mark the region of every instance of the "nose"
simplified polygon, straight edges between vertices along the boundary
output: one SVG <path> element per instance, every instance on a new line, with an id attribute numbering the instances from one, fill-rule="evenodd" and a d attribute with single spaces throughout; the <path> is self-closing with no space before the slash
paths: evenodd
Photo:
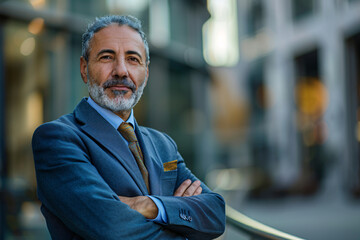
<path id="1" fill-rule="evenodd" d="M 115 78 L 122 78 L 127 77 L 129 76 L 128 71 L 126 64 L 126 63 L 123 59 L 119 59 L 115 61 L 114 62 L 114 63 L 112 75 Z"/>

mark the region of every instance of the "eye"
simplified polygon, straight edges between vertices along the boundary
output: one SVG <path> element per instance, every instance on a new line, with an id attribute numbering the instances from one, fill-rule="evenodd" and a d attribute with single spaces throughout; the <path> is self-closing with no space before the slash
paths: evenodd
<path id="1" fill-rule="evenodd" d="M 129 58 L 128 56 L 128 60 L 131 62 L 138 63 L 142 62 L 136 57 L 131 56 Z"/>
<path id="2" fill-rule="evenodd" d="M 112 56 L 108 55 L 104 55 L 99 58 L 102 59 L 107 60 L 112 59 Z"/>

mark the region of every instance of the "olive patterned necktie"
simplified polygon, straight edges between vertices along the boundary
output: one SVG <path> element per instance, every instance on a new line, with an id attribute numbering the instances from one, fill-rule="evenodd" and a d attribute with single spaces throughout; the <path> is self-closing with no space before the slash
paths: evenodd
<path id="1" fill-rule="evenodd" d="M 121 134 L 128 142 L 128 146 L 134 157 L 140 170 L 148 191 L 150 194 L 149 180 L 148 176 L 148 172 L 144 163 L 143 156 L 141 149 L 136 136 L 133 128 L 131 124 L 124 122 L 119 126 L 118 130 Z"/>

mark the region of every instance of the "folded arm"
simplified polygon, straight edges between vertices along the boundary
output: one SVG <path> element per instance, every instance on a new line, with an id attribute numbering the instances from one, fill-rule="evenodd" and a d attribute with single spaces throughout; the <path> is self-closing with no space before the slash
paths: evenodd
<path id="1" fill-rule="evenodd" d="M 218 194 L 212 191 L 203 183 L 201 183 L 201 194 L 196 195 L 186 194 L 188 193 L 178 195 L 178 192 L 181 188 L 181 184 L 190 180 L 193 184 L 198 180 L 186 166 L 184 161 L 178 150 L 174 141 L 168 136 L 165 133 L 164 135 L 173 147 L 171 159 L 177 159 L 177 179 L 175 187 L 174 196 L 154 196 L 162 202 L 166 212 L 168 222 L 164 226 L 168 229 L 183 234 L 189 239 L 212 239 L 221 235 L 225 229 L 225 203 L 223 198 Z"/>
<path id="2" fill-rule="evenodd" d="M 118 196 L 121 202 L 125 203 L 126 204 L 132 209 L 137 211 L 141 214 L 147 219 L 155 219 L 158 214 L 158 209 L 156 205 L 149 197 L 145 196 L 128 197 L 122 196 Z M 181 197 L 185 197 L 194 196 L 201 194 L 202 191 L 201 182 L 197 180 L 197 181 L 193 182 L 192 183 L 190 179 L 187 179 L 178 187 L 173 196 Z"/>
<path id="3" fill-rule="evenodd" d="M 166 213 L 167 222 L 162 224 L 165 228 L 183 235 L 190 239 L 212 239 L 218 237 L 224 232 L 225 224 L 225 204 L 223 198 L 218 194 L 213 192 L 204 184 L 199 181 L 190 171 L 185 165 L 184 161 L 175 147 L 175 155 L 169 158 L 173 159 L 177 159 L 177 182 L 172 196 L 155 195 L 151 196 L 161 201 Z M 148 219 L 154 219 L 157 215 L 157 207 L 151 199 L 145 196 L 130 198 L 120 197 L 120 200 L 128 204 L 132 208 L 142 214 Z M 149 207 L 146 210 L 142 207 Z M 146 215 L 150 212 L 152 214 Z M 142 204 L 146 202 L 147 204 Z"/>

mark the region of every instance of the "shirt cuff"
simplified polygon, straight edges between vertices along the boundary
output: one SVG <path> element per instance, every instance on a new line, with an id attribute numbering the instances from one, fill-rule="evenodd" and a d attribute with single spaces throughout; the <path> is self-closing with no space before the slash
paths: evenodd
<path id="1" fill-rule="evenodd" d="M 166 224 L 167 222 L 167 218 L 165 208 L 162 202 L 158 199 L 152 196 L 147 195 L 147 197 L 148 197 L 154 202 L 158 209 L 158 214 L 156 218 L 154 219 L 149 219 L 147 220 L 152 221 L 158 223 L 162 223 Z"/>

